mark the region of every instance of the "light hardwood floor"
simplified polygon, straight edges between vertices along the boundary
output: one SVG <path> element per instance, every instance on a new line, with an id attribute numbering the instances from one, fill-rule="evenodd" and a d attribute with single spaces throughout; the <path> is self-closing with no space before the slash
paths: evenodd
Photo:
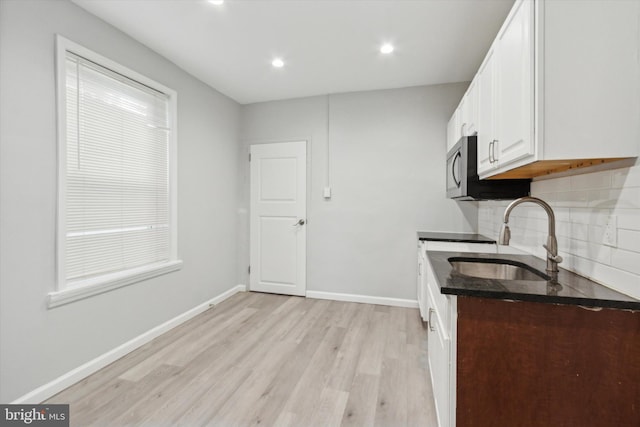
<path id="1" fill-rule="evenodd" d="M 426 334 L 416 309 L 410 309 L 246 292 L 236 295 L 172 330 L 53 397 L 48 403 L 70 403 L 71 426 L 254 426 L 436 426 L 426 351 Z"/>

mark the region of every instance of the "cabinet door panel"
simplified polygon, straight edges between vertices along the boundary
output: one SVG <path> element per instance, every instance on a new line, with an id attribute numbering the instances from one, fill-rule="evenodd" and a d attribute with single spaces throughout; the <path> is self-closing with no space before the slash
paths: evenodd
<path id="1" fill-rule="evenodd" d="M 449 395 L 450 377 L 450 339 L 445 335 L 442 322 L 440 318 L 436 307 L 430 305 L 429 310 L 429 325 L 428 348 L 429 366 L 432 379 L 433 390 L 439 426 L 444 427 L 449 427 L 450 403 Z"/>
<path id="2" fill-rule="evenodd" d="M 495 154 L 500 167 L 510 162 L 524 157 L 533 154 L 533 79 L 533 22 L 533 2 L 522 1 L 516 4 L 516 11 L 510 17 L 498 38 L 497 49 L 497 97 L 496 112 L 497 140 L 495 150 Z"/>
<path id="3" fill-rule="evenodd" d="M 417 284 L 417 298 L 419 306 L 419 310 L 423 321 L 427 321 L 427 304 L 426 288 L 427 284 L 425 274 L 426 252 L 426 246 L 424 243 L 420 243 L 418 247 L 418 261 Z"/>
<path id="4" fill-rule="evenodd" d="M 464 111 L 462 117 L 461 131 L 463 136 L 470 136 L 476 134 L 478 131 L 478 79 L 474 78 L 469 87 L 463 101 L 464 103 Z"/>
<path id="5" fill-rule="evenodd" d="M 479 78 L 478 89 L 478 107 L 477 167 L 479 174 L 495 168 L 496 163 L 492 162 L 492 154 L 489 153 L 492 147 L 491 142 L 496 138 L 495 123 L 495 64 L 495 58 L 494 51 L 491 50 L 478 74 Z"/>
<path id="6" fill-rule="evenodd" d="M 452 116 L 450 120 L 447 125 L 447 152 L 449 152 L 452 147 L 457 143 L 461 136 L 459 122 L 460 122 L 459 117 L 460 119 L 459 109 L 457 109 Z"/>

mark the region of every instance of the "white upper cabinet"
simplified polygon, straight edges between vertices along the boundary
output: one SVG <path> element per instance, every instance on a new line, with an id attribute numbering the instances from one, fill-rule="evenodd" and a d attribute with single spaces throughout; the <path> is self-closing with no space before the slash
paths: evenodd
<path id="1" fill-rule="evenodd" d="M 478 87 L 478 80 L 474 79 L 469 86 L 463 98 L 451 118 L 447 126 L 447 152 L 458 142 L 461 137 L 475 135 L 478 130 L 478 113 L 479 109 L 478 104 L 479 100 Z"/>
<path id="2" fill-rule="evenodd" d="M 461 109 L 459 106 L 455 111 L 447 125 L 447 152 L 458 142 L 462 135 L 461 128 Z"/>
<path id="3" fill-rule="evenodd" d="M 532 29 L 533 25 L 533 2 L 520 2 L 515 5 L 504 24 L 492 48 L 485 58 L 475 78 L 479 80 L 478 129 L 478 175 L 488 174 L 497 169 L 512 162 L 534 154 L 533 139 L 533 45 Z"/>
<path id="4" fill-rule="evenodd" d="M 477 151 L 478 173 L 481 174 L 496 168 L 497 164 L 494 158 L 494 149 L 497 131 L 495 126 L 496 106 L 495 81 L 496 77 L 495 66 L 495 52 L 492 48 L 489 52 L 476 76 L 478 80 L 478 112 Z"/>
<path id="5" fill-rule="evenodd" d="M 475 77 L 477 105 L 475 128 L 478 135 L 478 172 L 481 178 L 529 178 L 638 156 L 640 136 L 640 60 L 640 1 L 592 1 L 516 0 L 512 8 Z M 457 110 L 463 109 L 469 98 L 469 90 Z"/>
<path id="6" fill-rule="evenodd" d="M 478 112 L 478 79 L 476 78 L 471 83 L 460 105 L 461 113 L 461 136 L 469 136 L 477 134 Z"/>
<path id="7" fill-rule="evenodd" d="M 516 3 L 504 24 L 497 38 L 495 48 L 497 52 L 496 63 L 496 101 L 492 107 L 495 111 L 495 140 L 492 146 L 492 160 L 500 166 L 533 154 L 533 39 L 532 35 L 533 25 L 533 2 L 525 1 Z"/>

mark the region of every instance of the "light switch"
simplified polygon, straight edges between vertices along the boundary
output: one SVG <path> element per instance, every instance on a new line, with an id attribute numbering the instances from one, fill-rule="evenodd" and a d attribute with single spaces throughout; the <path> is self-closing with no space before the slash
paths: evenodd
<path id="1" fill-rule="evenodd" d="M 326 200 L 327 199 L 331 198 L 331 187 L 324 187 L 323 196 Z"/>

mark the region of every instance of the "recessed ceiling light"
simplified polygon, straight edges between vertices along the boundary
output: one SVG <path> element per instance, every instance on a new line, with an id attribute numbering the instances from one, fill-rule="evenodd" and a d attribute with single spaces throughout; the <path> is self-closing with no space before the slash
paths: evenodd
<path id="1" fill-rule="evenodd" d="M 384 54 L 388 54 L 393 52 L 394 50 L 394 46 L 389 43 L 384 43 L 380 48 L 380 52 Z"/>
<path id="2" fill-rule="evenodd" d="M 272 62 L 272 66 L 278 68 L 282 68 L 284 65 L 284 61 L 280 58 L 275 58 Z"/>
<path id="3" fill-rule="evenodd" d="M 208 2 L 214 5 L 218 6 L 223 4 L 224 2 L 224 0 L 208 0 Z"/>

